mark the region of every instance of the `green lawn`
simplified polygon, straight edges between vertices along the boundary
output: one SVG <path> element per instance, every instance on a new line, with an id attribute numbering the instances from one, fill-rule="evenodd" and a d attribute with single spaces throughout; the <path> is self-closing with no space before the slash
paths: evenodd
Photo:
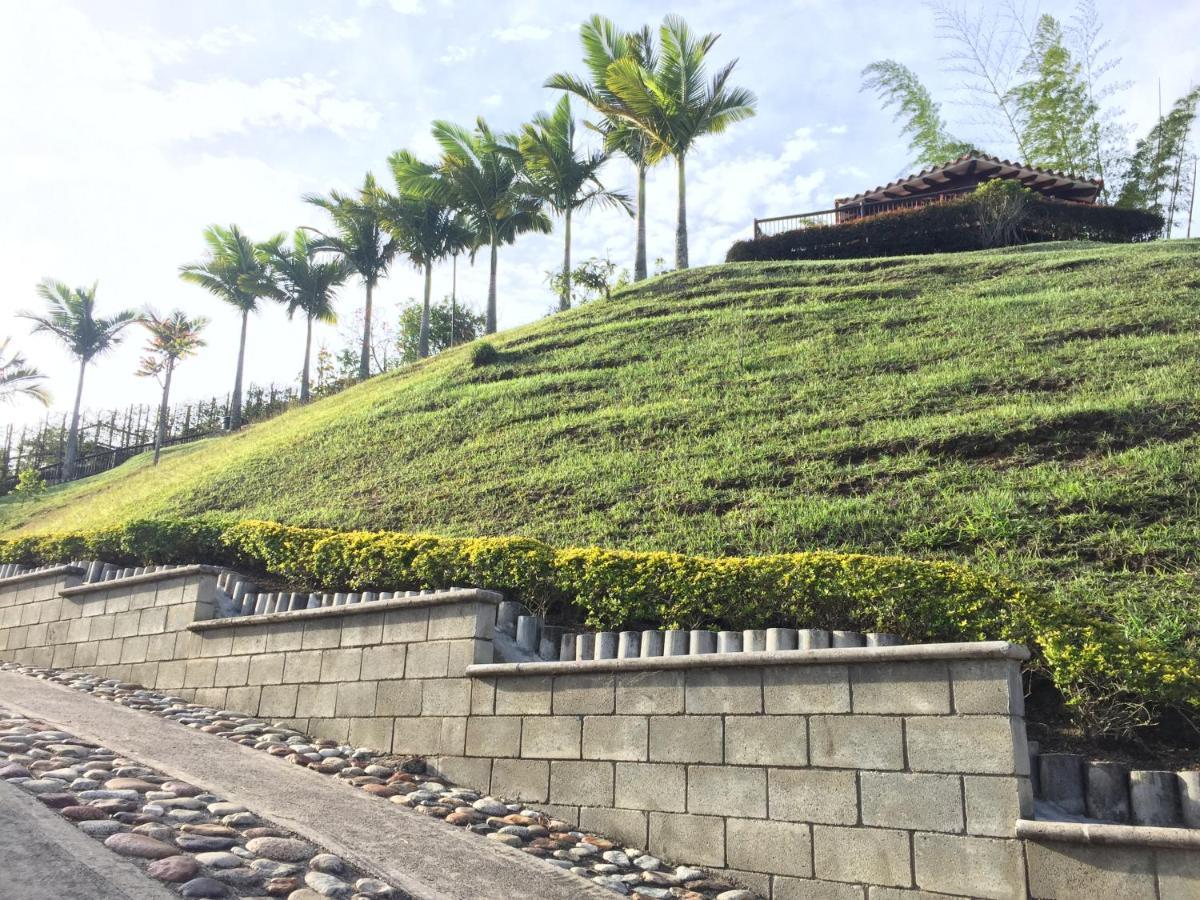
<path id="1" fill-rule="evenodd" d="M 836 548 L 963 560 L 1068 594 L 1149 639 L 1200 652 L 1197 550 L 1200 545 L 1200 343 L 1200 241 L 1125 247 L 1082 246 L 861 261 L 727 265 L 658 278 L 630 292 L 500 335 L 501 361 L 473 369 L 466 348 L 378 379 L 232 436 L 170 449 L 156 471 L 143 458 L 96 478 L 53 490 L 35 505 L 0 501 L 0 526 L 12 532 L 77 529 L 153 514 L 212 513 L 311 525 L 429 531 L 454 535 L 523 534 L 555 543 L 729 554 Z"/>

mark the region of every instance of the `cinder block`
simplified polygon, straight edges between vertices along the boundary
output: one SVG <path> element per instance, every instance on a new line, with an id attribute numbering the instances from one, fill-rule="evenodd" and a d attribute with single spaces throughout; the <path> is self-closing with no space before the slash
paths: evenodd
<path id="1" fill-rule="evenodd" d="M 187 660 L 183 686 L 191 688 L 198 688 L 213 687 L 217 660 L 213 658 Z M 102 650 L 104 645 L 100 645 Z"/>
<path id="2" fill-rule="evenodd" d="M 341 623 L 339 619 L 320 619 L 305 622 L 301 646 L 303 650 L 335 648 L 339 646 L 341 637 Z"/>
<path id="3" fill-rule="evenodd" d="M 357 680 L 360 676 L 361 668 L 362 651 L 359 647 L 349 649 L 330 649 L 322 651 L 320 680 L 324 682 L 344 682 Z"/>
<path id="4" fill-rule="evenodd" d="M 348 741 L 349 720 L 336 718 L 318 719 L 309 719 L 309 731 L 314 737 L 328 739 L 343 743 Z"/>
<path id="5" fill-rule="evenodd" d="M 354 647 L 380 644 L 382 640 L 384 617 L 384 613 L 351 614 L 345 617 L 342 621 L 340 646 L 345 647 Z"/>
<path id="6" fill-rule="evenodd" d="M 254 685 L 249 686 L 232 687 L 227 691 L 226 704 L 229 709 L 238 712 L 248 715 L 256 715 L 260 706 L 261 692 L 261 687 Z"/>
<path id="7" fill-rule="evenodd" d="M 428 639 L 486 638 L 491 636 L 487 624 L 487 616 L 480 616 L 477 601 L 463 601 L 432 607 L 429 612 Z"/>
<path id="8" fill-rule="evenodd" d="M 392 747 L 395 754 L 429 756 L 442 754 L 442 721 L 435 717 L 397 717 L 394 721 Z"/>
<path id="9" fill-rule="evenodd" d="M 845 713 L 850 711 L 850 692 L 848 666 L 842 665 L 824 666 L 775 666 L 763 668 L 764 709 L 767 714 L 824 714 Z"/>
<path id="10" fill-rule="evenodd" d="M 582 752 L 583 758 L 631 761 L 645 761 L 648 757 L 648 718 L 639 716 L 588 716 L 584 718 Z"/>
<path id="11" fill-rule="evenodd" d="M 380 681 L 378 686 L 375 715 L 420 716 L 423 700 L 423 687 L 426 682 L 420 681 L 396 680 L 392 681 Z"/>
<path id="12" fill-rule="evenodd" d="M 939 893 L 963 894 L 993 900 L 1018 900 L 1027 896 L 1024 862 L 1020 841 L 942 834 L 916 833 L 914 837 L 914 855 L 917 886 Z"/>
<path id="13" fill-rule="evenodd" d="M 180 660 L 169 660 L 161 663 L 158 669 L 155 689 L 172 691 L 184 686 L 186 661 Z M 81 645 L 77 651 L 75 665 L 87 665 L 91 663 L 82 663 L 78 660 L 83 652 L 88 649 L 87 645 Z M 95 645 L 91 645 L 90 649 L 95 653 Z"/>
<path id="14" fill-rule="evenodd" d="M 495 711 L 495 680 L 491 679 L 472 678 L 471 711 L 473 715 L 492 715 Z"/>
<path id="15" fill-rule="evenodd" d="M 745 767 L 692 765 L 688 767 L 688 812 L 698 814 L 733 816 L 749 818 L 764 818 L 767 814 L 767 782 L 765 769 Z"/>
<path id="16" fill-rule="evenodd" d="M 448 660 L 448 675 L 452 677 L 461 677 L 465 675 L 468 667 L 475 664 L 485 664 L 494 662 L 492 644 L 491 640 L 477 639 L 460 639 L 449 641 Z"/>
<path id="17" fill-rule="evenodd" d="M 550 803 L 584 806 L 600 806 L 609 807 L 613 805 L 614 787 L 613 763 L 598 761 L 565 761 L 555 760 L 550 765 Z"/>
<path id="18" fill-rule="evenodd" d="M 964 828 L 964 814 L 962 789 L 959 776 L 863 771 L 860 775 L 862 821 L 864 825 L 938 832 L 962 832 Z"/>
<path id="19" fill-rule="evenodd" d="M 999 776 L 976 776 L 968 775 L 963 777 L 965 798 L 966 828 L 968 834 L 1001 837 L 1012 837 L 1015 832 L 1015 825 L 1018 818 L 1032 818 L 1034 813 L 1033 792 L 1028 778 Z"/>
<path id="20" fill-rule="evenodd" d="M 298 686 L 293 684 L 263 686 L 258 713 L 259 717 L 290 717 L 296 715 L 298 692 Z"/>
<path id="21" fill-rule="evenodd" d="M 247 684 L 282 684 L 285 658 L 283 653 L 258 654 L 250 657 L 247 679 Z"/>
<path id="22" fill-rule="evenodd" d="M 362 652 L 361 678 L 374 680 L 397 679 L 404 676 L 406 645 L 400 644 L 391 644 L 387 645 L 365 647 Z"/>
<path id="23" fill-rule="evenodd" d="M 579 812 L 578 825 L 582 830 L 594 832 L 608 836 L 621 842 L 630 847 L 643 847 L 647 845 L 648 831 L 648 814 L 642 810 L 622 809 L 615 809 L 600 807 L 582 807 Z"/>
<path id="24" fill-rule="evenodd" d="M 950 671 L 953 687 L 955 712 L 962 714 L 982 714 L 1024 716 L 1024 694 L 1018 661 L 1012 660 L 967 660 L 951 662 Z"/>
<path id="25" fill-rule="evenodd" d="M 789 876 L 808 877 L 812 875 L 812 854 L 810 828 L 806 824 L 734 818 L 727 818 L 725 831 L 726 865 L 735 869 Z"/>
<path id="26" fill-rule="evenodd" d="M 218 709 L 226 708 L 227 688 L 210 687 L 196 689 L 193 701 L 198 704 L 211 707 Z M 110 672 L 108 677 L 120 677 Z"/>
<path id="27" fill-rule="evenodd" d="M 574 716 L 528 716 L 523 718 L 522 739 L 522 757 L 534 759 L 580 759 L 581 743 L 581 718 Z"/>
<path id="28" fill-rule="evenodd" d="M 75 644 L 60 644 L 53 647 L 52 664 L 55 668 L 62 668 L 67 669 L 72 668 L 75 654 Z M 148 664 L 141 664 L 144 666 Z"/>
<path id="29" fill-rule="evenodd" d="M 908 833 L 894 830 L 813 825 L 814 871 L 816 878 L 837 881 L 899 887 L 911 886 L 911 860 Z"/>
<path id="30" fill-rule="evenodd" d="M 286 652 L 283 676 L 283 682 L 316 682 L 320 681 L 321 659 L 321 651 L 317 650 Z"/>
<path id="31" fill-rule="evenodd" d="M 439 756 L 430 761 L 434 772 L 450 781 L 451 783 L 484 793 L 489 791 L 492 762 L 490 758 L 470 758 L 458 756 Z"/>
<path id="32" fill-rule="evenodd" d="M 250 656 L 232 656 L 218 659 L 214 682 L 214 686 L 239 686 L 246 685 L 250 661 Z"/>
<path id="33" fill-rule="evenodd" d="M 725 863 L 724 819 L 720 817 L 652 812 L 650 816 L 648 850 L 656 856 L 669 859 L 686 859 L 693 865 L 722 867 Z"/>
<path id="34" fill-rule="evenodd" d="M 298 695 L 295 716 L 309 718 L 332 718 L 335 713 L 338 685 L 333 684 L 307 683 L 298 685 Z"/>
<path id="35" fill-rule="evenodd" d="M 516 757 L 520 755 L 521 728 L 521 718 L 514 716 L 473 716 L 468 719 L 466 737 L 466 755 L 471 756 Z"/>
<path id="36" fill-rule="evenodd" d="M 1025 847 L 1030 893 L 1037 898 L 1096 898 L 1120 898 L 1124 900 L 1155 900 L 1158 896 L 1155 883 L 1154 855 L 1142 847 L 1101 846 L 1034 842 L 1026 840 Z"/>
<path id="37" fill-rule="evenodd" d="M 806 719 L 801 716 L 728 716 L 725 720 L 725 763 L 736 765 L 768 765 L 804 767 L 808 765 L 808 753 Z"/>
<path id="38" fill-rule="evenodd" d="M 464 679 L 433 679 L 426 682 L 423 689 L 422 715 L 451 716 L 467 716 L 470 711 L 470 680 Z"/>
<path id="39" fill-rule="evenodd" d="M 376 710 L 376 700 L 377 682 L 354 682 L 340 682 L 337 686 L 337 697 L 335 707 L 335 717 L 371 717 Z M 390 740 L 385 744 L 374 745 L 378 747 L 390 747 Z"/>
<path id="40" fill-rule="evenodd" d="M 409 643 L 426 641 L 428 638 L 429 606 L 412 609 L 392 610 L 385 613 L 382 640 L 387 643 Z"/>
<path id="41" fill-rule="evenodd" d="M 357 747 L 363 747 L 376 750 L 390 750 L 392 743 L 392 736 L 393 718 L 354 718 L 350 721 L 348 737 L 349 743 Z"/>
<path id="42" fill-rule="evenodd" d="M 526 676 L 511 678 L 497 678 L 495 685 L 495 711 L 497 715 L 509 714 L 520 715 L 548 715 L 551 711 L 552 686 L 550 677 Z"/>
<path id="43" fill-rule="evenodd" d="M 842 770 L 796 769 L 769 769 L 768 776 L 769 810 L 771 819 L 827 824 L 852 825 L 858 821 L 858 788 L 855 772 Z"/>
<path id="44" fill-rule="evenodd" d="M 274 623 L 268 627 L 266 638 L 266 652 L 287 652 L 300 650 L 302 646 L 304 627 L 304 622 L 291 622 L 289 623 Z"/>
<path id="45" fill-rule="evenodd" d="M 917 717 L 908 719 L 906 725 L 909 765 L 913 771 L 1029 775 L 1029 759 L 1023 719 L 1000 716 L 967 716 L 963 717 Z"/>
<path id="46" fill-rule="evenodd" d="M 260 654 L 266 652 L 269 626 L 263 625 L 259 626 L 245 626 L 236 629 L 233 635 L 232 644 L 232 653 L 237 654 Z"/>
<path id="47" fill-rule="evenodd" d="M 687 778 L 685 766 L 675 764 L 615 763 L 615 803 L 616 807 L 668 812 L 686 812 L 686 788 Z"/>
<path id="48" fill-rule="evenodd" d="M 144 635 L 164 633 L 166 626 L 166 608 L 156 607 L 142 610 L 139 615 L 138 628 L 138 634 Z"/>
<path id="49" fill-rule="evenodd" d="M 817 767 L 893 770 L 904 769 L 902 721 L 899 717 L 855 715 L 851 716 L 812 716 L 809 721 L 809 748 L 811 764 Z"/>
<path id="50" fill-rule="evenodd" d="M 112 617 L 103 616 L 89 619 L 84 619 L 83 621 L 90 623 L 88 639 L 94 642 L 111 639 L 113 637 L 114 625 L 114 621 Z"/>
<path id="51" fill-rule="evenodd" d="M 172 659 L 174 655 L 175 635 L 168 633 L 162 633 L 148 636 L 147 643 L 147 659 L 151 661 L 164 661 Z"/>
<path id="52" fill-rule="evenodd" d="M 614 710 L 614 681 L 611 673 L 584 673 L 586 674 L 557 676 L 553 682 L 553 712 L 557 715 L 603 714 L 612 714 Z"/>
<path id="53" fill-rule="evenodd" d="M 690 716 L 654 716 L 650 718 L 649 734 L 650 760 L 658 762 L 713 763 L 723 763 L 723 722 L 720 716 Z"/>
<path id="54" fill-rule="evenodd" d="M 717 668 L 687 670 L 685 684 L 685 701 L 687 714 L 745 714 L 762 712 L 762 670 L 757 668 Z"/>
<path id="55" fill-rule="evenodd" d="M 112 636 L 122 638 L 137 634 L 140 615 L 140 611 L 133 610 L 112 615 L 113 623 L 113 627 Z"/>
<path id="56" fill-rule="evenodd" d="M 405 678 L 445 678 L 448 673 L 449 645 L 447 642 L 414 643 L 408 646 L 405 667 Z"/>
<path id="57" fill-rule="evenodd" d="M 1194 900 L 1200 893 L 1200 855 L 1193 850 L 1175 850 L 1159 849 L 1156 853 L 1159 895 L 1160 900 Z"/>
<path id="58" fill-rule="evenodd" d="M 493 795 L 508 800 L 543 803 L 549 799 L 549 762 L 542 760 L 512 759 L 494 759 L 492 767 L 492 775 L 490 791 Z"/>
<path id="59" fill-rule="evenodd" d="M 866 889 L 860 885 L 842 884 L 820 880 L 778 876 L 773 879 L 773 900 L 866 900 Z M 872 900 L 876 895 L 877 890 L 887 891 L 891 889 L 872 888 Z M 899 900 L 899 895 L 888 894 L 889 900 Z M 951 900 L 951 898 L 939 898 L 939 900 Z M 924 900 L 915 897 L 909 900 Z M 879 893 L 880 899 L 886 895 Z"/>
<path id="60" fill-rule="evenodd" d="M 622 715 L 649 714 L 665 715 L 682 713 L 684 709 L 684 671 L 654 671 L 617 672 L 615 679 L 616 693 L 616 711 Z"/>
<path id="61" fill-rule="evenodd" d="M 943 662 L 861 663 L 850 667 L 852 685 L 853 709 L 854 713 L 879 714 L 945 715 L 951 712 L 950 685 L 948 666 Z"/>

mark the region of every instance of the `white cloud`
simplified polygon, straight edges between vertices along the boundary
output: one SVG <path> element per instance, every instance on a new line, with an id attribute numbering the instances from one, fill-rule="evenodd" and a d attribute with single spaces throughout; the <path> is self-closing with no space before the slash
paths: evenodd
<path id="1" fill-rule="evenodd" d="M 454 64 L 463 62 L 473 57 L 476 53 L 476 48 L 472 46 L 452 45 L 446 46 L 443 54 L 439 57 L 439 61 L 445 64 Z"/>
<path id="2" fill-rule="evenodd" d="M 308 37 L 333 43 L 358 39 L 362 34 L 362 28 L 357 18 L 335 19 L 328 15 L 323 15 L 315 19 L 299 24 L 297 30 Z"/>
<path id="3" fill-rule="evenodd" d="M 482 105 L 490 107 L 496 107 L 502 104 L 504 98 L 502 94 L 498 93 L 494 93 L 485 97 L 480 101 Z"/>
<path id="4" fill-rule="evenodd" d="M 552 36 L 553 30 L 542 26 L 523 24 L 495 30 L 492 35 L 495 39 L 504 42 L 542 41 Z"/>
<path id="5" fill-rule="evenodd" d="M 418 15 L 425 12 L 425 7 L 422 0 L 389 0 L 389 4 L 394 11 L 403 15 Z"/>
<path id="6" fill-rule="evenodd" d="M 258 38 L 236 25 L 218 27 L 205 32 L 196 40 L 196 45 L 204 52 L 216 55 L 224 53 L 233 48 L 256 42 Z"/>

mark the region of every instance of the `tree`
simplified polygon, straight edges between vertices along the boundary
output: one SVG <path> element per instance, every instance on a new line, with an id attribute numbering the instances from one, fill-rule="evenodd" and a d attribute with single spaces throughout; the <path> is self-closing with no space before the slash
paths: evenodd
<path id="1" fill-rule="evenodd" d="M 372 174 L 366 173 L 363 186 L 353 195 L 332 191 L 328 196 L 306 195 L 303 200 L 327 211 L 333 220 L 334 233 L 328 234 L 312 229 L 321 237 L 315 247 L 333 253 L 342 258 L 361 279 L 365 287 L 366 295 L 358 374 L 360 380 L 370 376 L 373 292 L 380 279 L 385 275 L 397 249 L 396 242 L 383 227 L 378 199 L 380 191 Z"/>
<path id="2" fill-rule="evenodd" d="M 972 146 L 951 136 L 941 115 L 939 104 L 935 103 L 927 89 L 911 69 L 893 60 L 883 60 L 868 65 L 863 71 L 863 90 L 873 90 L 885 107 L 896 106 L 896 120 L 903 120 L 900 131 L 909 138 L 909 148 L 915 155 L 912 165 L 919 167 L 937 166 L 956 159 L 972 151 Z"/>
<path id="3" fill-rule="evenodd" d="M 0 403 L 12 402 L 18 397 L 28 397 L 39 402 L 45 406 L 49 406 L 50 396 L 44 386 L 45 376 L 37 369 L 29 364 L 20 352 L 14 351 L 9 355 L 8 348 L 11 339 L 5 337 L 0 343 Z"/>
<path id="4" fill-rule="evenodd" d="M 598 205 L 606 205 L 623 209 L 632 216 L 634 212 L 625 193 L 606 189 L 599 179 L 599 172 L 608 159 L 608 154 L 601 150 L 582 152 L 575 147 L 576 128 L 569 97 L 564 95 L 550 114 L 540 113 L 524 126 L 519 141 L 520 156 L 528 177 L 536 192 L 551 210 L 564 219 L 564 252 L 561 277 L 559 310 L 569 309 L 571 305 L 571 264 L 572 216 L 577 211 Z"/>
<path id="5" fill-rule="evenodd" d="M 430 312 L 433 265 L 470 245 L 474 238 L 458 211 L 446 205 L 406 194 L 401 186 L 402 175 L 394 174 L 400 195 L 381 195 L 382 222 L 397 244 L 399 252 L 424 274 L 423 310 L 418 339 L 419 355 L 426 358 L 430 353 Z M 398 151 L 388 158 L 394 173 L 406 171 L 424 165 L 408 151 Z"/>
<path id="6" fill-rule="evenodd" d="M 447 297 L 429 307 L 428 326 L 429 349 L 427 353 L 422 353 L 421 346 L 422 323 L 425 318 L 425 305 L 411 302 L 400 309 L 397 346 L 403 362 L 413 362 L 426 356 L 439 353 L 457 344 L 473 341 L 484 333 L 486 319 L 483 314 L 473 312 L 469 307 L 458 307 Z"/>
<path id="7" fill-rule="evenodd" d="M 651 164 L 671 156 L 677 166 L 678 198 L 676 237 L 676 268 L 688 268 L 688 246 L 685 161 L 687 154 L 701 136 L 722 132 L 730 125 L 754 115 L 756 100 L 752 92 L 743 88 L 729 86 L 728 81 L 737 63 L 736 59 L 726 64 L 705 84 L 706 57 L 719 38 L 718 34 L 695 35 L 680 16 L 666 16 L 660 31 L 661 52 L 653 69 L 647 70 L 635 59 L 629 56 L 615 60 L 607 70 L 606 84 L 619 103 L 601 108 L 603 112 L 638 127 L 649 139 L 648 158 Z"/>
<path id="8" fill-rule="evenodd" d="M 646 229 L 646 177 L 651 163 L 650 142 L 646 133 L 633 123 L 632 111 L 627 110 L 624 117 L 606 114 L 604 109 L 618 107 L 623 101 L 607 87 L 608 70 L 616 60 L 629 57 L 644 71 L 653 71 L 658 65 L 652 30 L 647 25 L 634 32 L 622 32 L 611 20 L 595 14 L 581 26 L 580 37 L 590 82 L 568 73 L 553 74 L 545 83 L 546 87 L 567 91 L 580 97 L 602 115 L 600 123 L 587 123 L 603 135 L 605 150 L 625 155 L 635 167 L 637 178 L 636 203 L 636 243 L 634 267 L 634 281 L 647 278 Z"/>
<path id="9" fill-rule="evenodd" d="M 1127 161 L 1124 183 L 1116 205 L 1124 207 L 1149 209 L 1162 215 L 1165 221 L 1164 234 L 1169 236 L 1183 207 L 1177 202 L 1186 177 L 1184 162 L 1189 155 L 1189 140 L 1200 105 L 1200 87 L 1196 87 L 1175 101 L 1170 111 L 1159 119 L 1144 138 L 1138 141 L 1132 154 Z"/>
<path id="10" fill-rule="evenodd" d="M 337 290 L 351 274 L 351 267 L 344 258 L 320 260 L 320 249 L 308 232 L 298 228 L 293 234 L 290 248 L 281 234 L 264 244 L 261 249 L 279 291 L 280 298 L 286 305 L 289 319 L 298 311 L 305 315 L 306 329 L 300 392 L 300 401 L 305 404 L 310 398 L 311 345 L 314 320 L 332 324 L 338 319 L 333 307 Z"/>
<path id="11" fill-rule="evenodd" d="M 478 236 L 480 245 L 486 242 L 490 251 L 486 331 L 490 334 L 497 330 L 497 266 L 499 245 L 513 243 L 520 234 L 530 232 L 548 233 L 552 225 L 542 209 L 542 202 L 522 173 L 516 154 L 516 139 L 511 135 L 495 134 L 480 117 L 473 132 L 445 121 L 435 121 L 432 132 L 443 153 L 437 164 L 427 164 L 410 157 L 398 160 L 392 165 L 397 185 L 403 193 L 458 210 L 469 228 Z"/>
<path id="12" fill-rule="evenodd" d="M 241 328 L 230 410 L 230 429 L 237 430 L 242 425 L 243 376 L 249 314 L 257 311 L 260 299 L 277 298 L 280 293 L 262 256 L 261 247 L 252 242 L 235 224 L 226 228 L 213 224 L 204 231 L 204 239 L 209 249 L 208 259 L 180 266 L 180 277 L 185 281 L 200 286 L 241 312 Z"/>
<path id="13" fill-rule="evenodd" d="M 79 417 L 86 368 L 95 359 L 110 351 L 120 343 L 122 330 L 141 319 L 134 310 L 123 310 L 110 317 L 95 317 L 96 286 L 72 288 L 59 281 L 45 279 L 37 286 L 37 292 L 47 303 L 47 310 L 42 314 L 24 312 L 17 315 L 34 323 L 33 333 L 45 332 L 54 335 L 79 362 L 79 373 L 70 427 L 62 465 L 62 481 L 74 478 L 79 444 Z"/>
<path id="14" fill-rule="evenodd" d="M 162 392 L 154 446 L 153 465 L 158 464 L 167 433 L 170 392 L 175 367 L 181 360 L 195 355 L 206 343 L 199 335 L 209 322 L 205 317 L 189 318 L 182 310 L 176 310 L 162 317 L 148 310 L 141 322 L 151 335 L 145 347 L 146 354 L 142 359 L 136 374 L 143 377 L 154 377 L 160 381 Z"/>

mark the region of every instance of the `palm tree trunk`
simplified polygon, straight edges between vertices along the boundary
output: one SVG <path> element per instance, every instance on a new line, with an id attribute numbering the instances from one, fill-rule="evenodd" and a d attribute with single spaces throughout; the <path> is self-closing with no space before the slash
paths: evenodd
<path id="1" fill-rule="evenodd" d="M 424 296 L 419 338 L 419 356 L 426 359 L 430 354 L 430 328 L 432 263 L 427 261 L 424 267 Z"/>
<path id="2" fill-rule="evenodd" d="M 497 238 L 493 235 L 491 240 L 490 251 L 490 267 L 486 323 L 486 334 L 494 334 L 497 330 L 497 268 L 498 246 Z"/>
<path id="3" fill-rule="evenodd" d="M 647 276 L 646 239 L 646 219 L 645 208 L 647 167 L 640 162 L 637 166 L 636 236 L 636 244 L 634 268 L 634 281 L 644 280 Z"/>
<path id="4" fill-rule="evenodd" d="M 676 157 L 678 184 L 678 201 L 676 239 L 676 269 L 688 269 L 688 239 L 686 201 L 686 189 L 685 156 L 681 154 Z"/>
<path id="5" fill-rule="evenodd" d="M 561 312 L 571 308 L 571 238 L 572 210 L 568 207 L 564 214 L 564 255 L 562 273 L 562 293 L 560 297 L 559 308 Z"/>
<path id="6" fill-rule="evenodd" d="M 359 372 L 359 380 L 366 380 L 370 374 L 370 367 L 371 333 L 373 302 L 373 284 L 372 280 L 366 280 L 366 301 L 365 305 L 363 334 L 360 357 Z"/>
<path id="7" fill-rule="evenodd" d="M 312 323 L 313 319 L 312 315 L 306 315 L 306 338 L 301 382 L 300 397 L 300 403 L 306 403 L 310 398 L 310 363 L 311 353 Z"/>
<path id="8" fill-rule="evenodd" d="M 235 431 L 240 428 L 242 420 L 242 394 L 244 361 L 248 324 L 249 310 L 243 310 L 239 347 L 233 392 L 230 410 L 230 429 Z"/>
<path id="9" fill-rule="evenodd" d="M 153 462 L 155 466 L 159 463 L 162 448 L 166 438 L 169 397 L 174 365 L 174 360 L 168 358 L 159 413 L 154 449 Z"/>
<path id="10" fill-rule="evenodd" d="M 70 428 L 68 433 L 61 473 L 62 481 L 68 481 L 75 477 L 76 462 L 78 453 L 79 423 L 81 400 L 87 361 L 81 358 L 79 371 L 79 375 Z"/>
<path id="11" fill-rule="evenodd" d="M 457 270 L 457 253 L 452 256 L 452 279 L 451 312 L 449 346 L 453 348 L 456 338 L 456 292 Z"/>

